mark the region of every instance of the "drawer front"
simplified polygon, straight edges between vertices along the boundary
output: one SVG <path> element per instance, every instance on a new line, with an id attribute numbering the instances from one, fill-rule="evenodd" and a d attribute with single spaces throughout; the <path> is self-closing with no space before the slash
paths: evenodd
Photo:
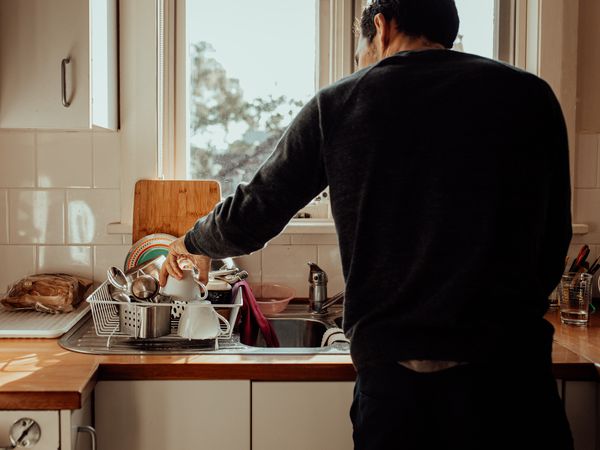
<path id="1" fill-rule="evenodd" d="M 0 411 L 0 447 L 9 447 L 10 443 L 9 432 L 12 425 L 18 420 L 24 418 L 29 418 L 35 420 L 40 427 L 41 433 L 40 441 L 35 446 L 30 448 L 37 450 L 56 450 L 60 448 L 59 435 L 59 415 L 58 411 Z"/>

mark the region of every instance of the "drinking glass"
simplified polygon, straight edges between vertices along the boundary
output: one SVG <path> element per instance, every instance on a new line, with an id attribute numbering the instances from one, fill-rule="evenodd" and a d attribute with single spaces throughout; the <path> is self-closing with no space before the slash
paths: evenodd
<path id="1" fill-rule="evenodd" d="M 585 273 L 567 273 L 562 276 L 559 291 L 559 302 L 561 322 L 565 324 L 580 326 L 587 326 L 588 322 L 591 293 L 592 275 Z"/>

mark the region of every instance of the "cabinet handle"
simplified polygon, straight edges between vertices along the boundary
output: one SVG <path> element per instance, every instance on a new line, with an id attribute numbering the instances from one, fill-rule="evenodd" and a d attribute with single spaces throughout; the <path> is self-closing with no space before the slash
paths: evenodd
<path id="1" fill-rule="evenodd" d="M 91 450 L 96 450 L 97 444 L 97 437 L 95 428 L 90 426 L 81 426 L 77 428 L 77 432 L 80 433 L 87 433 L 91 436 L 91 440 L 92 444 Z"/>
<path id="2" fill-rule="evenodd" d="M 70 57 L 68 57 L 61 60 L 61 81 L 62 99 L 62 103 L 64 107 L 68 108 L 70 105 L 70 101 L 67 100 L 66 85 L 66 65 L 70 63 L 71 62 Z"/>

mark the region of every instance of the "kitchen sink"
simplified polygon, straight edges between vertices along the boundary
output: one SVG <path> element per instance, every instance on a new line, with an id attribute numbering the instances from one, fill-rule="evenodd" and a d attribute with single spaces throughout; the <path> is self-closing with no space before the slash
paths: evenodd
<path id="1" fill-rule="evenodd" d="M 312 319 L 298 318 L 268 318 L 269 321 L 279 341 L 280 347 L 288 347 L 292 348 L 305 347 L 320 347 L 323 336 L 328 327 L 327 323 Z M 260 333 L 255 347 L 267 347 L 263 337 Z"/>
<path id="2" fill-rule="evenodd" d="M 321 341 L 327 329 L 341 326 L 341 307 L 331 307 L 329 314 L 315 315 L 308 312 L 306 306 L 301 304 L 292 304 L 282 313 L 267 317 L 278 337 L 280 348 L 268 348 L 260 333 L 256 346 L 249 346 L 241 343 L 238 334 L 234 333 L 230 339 L 208 340 L 201 341 L 195 340 L 189 341 L 174 336 L 170 336 L 154 339 L 136 339 L 120 336 L 110 338 L 97 336 L 90 313 L 58 341 L 61 346 L 72 351 L 91 354 L 130 354 L 134 355 L 167 354 L 227 354 L 260 355 L 329 354 L 349 354 L 349 345 L 337 343 L 331 346 L 321 347 Z"/>
<path id="3" fill-rule="evenodd" d="M 342 316 L 339 316 L 333 319 L 333 320 L 335 324 L 338 328 L 342 328 L 342 324 L 343 318 Z"/>

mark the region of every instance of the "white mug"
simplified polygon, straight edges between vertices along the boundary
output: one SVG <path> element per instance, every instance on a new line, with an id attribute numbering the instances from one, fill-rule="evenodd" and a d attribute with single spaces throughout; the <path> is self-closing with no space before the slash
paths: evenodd
<path id="1" fill-rule="evenodd" d="M 196 267 L 193 266 L 189 260 L 185 260 L 186 264 L 180 264 L 183 274 L 183 278 L 179 280 L 172 276 L 169 276 L 165 286 L 161 288 L 160 293 L 162 295 L 172 297 L 173 299 L 186 301 L 198 299 L 201 300 L 205 300 L 208 295 L 208 288 L 199 279 L 199 273 Z"/>
<path id="2" fill-rule="evenodd" d="M 225 325 L 224 333 L 229 334 L 232 325 L 221 315 L 216 312 L 209 301 L 201 301 L 199 302 L 189 302 L 186 306 L 180 318 L 178 328 L 178 336 L 188 339 L 212 339 L 217 337 L 222 332 L 220 324 L 221 320 Z"/>

